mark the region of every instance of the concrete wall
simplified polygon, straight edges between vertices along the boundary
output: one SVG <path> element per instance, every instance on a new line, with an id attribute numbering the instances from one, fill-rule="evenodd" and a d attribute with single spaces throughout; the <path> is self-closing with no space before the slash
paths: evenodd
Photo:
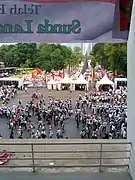
<path id="1" fill-rule="evenodd" d="M 135 180 L 135 1 L 133 0 L 133 7 L 131 21 L 129 37 L 128 44 L 127 64 L 128 82 L 128 101 L 127 99 L 128 105 L 128 124 L 127 122 L 128 128 L 128 140 L 132 142 L 132 150 L 130 164 L 130 169 L 131 175 L 133 179 L 134 180 Z"/>
<path id="2" fill-rule="evenodd" d="M 135 143 L 134 133 L 135 121 L 135 107 L 134 109 L 135 102 L 134 98 L 135 92 L 135 8 L 133 5 L 133 11 L 131 21 L 131 25 L 130 30 L 128 44 L 127 42 L 128 47 L 127 52 L 127 71 L 128 79 L 127 83 L 128 87 L 128 119 L 128 140 L 132 142 L 133 143 Z"/>

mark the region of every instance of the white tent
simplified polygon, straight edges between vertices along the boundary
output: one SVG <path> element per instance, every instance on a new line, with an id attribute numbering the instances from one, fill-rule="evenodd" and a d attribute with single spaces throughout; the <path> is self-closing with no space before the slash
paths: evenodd
<path id="1" fill-rule="evenodd" d="M 53 84 L 53 89 L 54 89 L 57 90 L 55 89 L 61 90 L 61 82 L 58 80 L 56 80 L 54 86 Z"/>
<path id="2" fill-rule="evenodd" d="M 80 85 L 86 85 L 86 90 L 88 90 L 89 82 L 85 79 L 83 75 L 82 74 L 78 77 L 77 81 L 76 79 L 74 83 Z"/>
<path id="3" fill-rule="evenodd" d="M 114 90 L 114 85 L 113 81 L 111 81 L 108 77 L 106 73 L 103 78 L 99 81 L 98 81 L 96 85 L 98 91 L 100 85 L 111 85 L 113 88 Z"/>
<path id="4" fill-rule="evenodd" d="M 23 85 L 24 84 L 25 85 L 29 85 L 33 83 L 30 81 L 24 81 Z"/>
<path id="5" fill-rule="evenodd" d="M 54 87 L 53 86 L 57 83 L 51 78 L 49 82 L 48 80 L 47 87 L 49 89 L 54 89 Z"/>
<path id="6" fill-rule="evenodd" d="M 24 78 L 10 78 L 6 77 L 8 78 L 5 77 L 4 78 L 0 78 L 0 81 L 4 82 L 5 81 L 17 81 L 18 83 L 18 88 L 22 88 L 21 87 L 23 88 L 24 84 Z"/>
<path id="7" fill-rule="evenodd" d="M 70 79 L 66 73 L 64 77 L 64 78 L 60 80 L 61 85 L 61 89 L 63 84 L 66 85 L 70 86 L 70 89 L 73 90 L 74 90 L 74 80 Z"/>
<path id="8" fill-rule="evenodd" d="M 84 77 L 82 74 L 77 78 L 79 79 L 75 80 L 75 84 L 88 84 L 88 82 Z"/>
<path id="9" fill-rule="evenodd" d="M 79 77 L 80 73 L 78 70 L 77 72 L 70 77 L 73 79 L 77 79 Z"/>
<path id="10" fill-rule="evenodd" d="M 66 73 L 63 79 L 61 79 L 60 83 L 63 84 L 74 84 L 74 81 L 69 78 L 67 74 Z"/>

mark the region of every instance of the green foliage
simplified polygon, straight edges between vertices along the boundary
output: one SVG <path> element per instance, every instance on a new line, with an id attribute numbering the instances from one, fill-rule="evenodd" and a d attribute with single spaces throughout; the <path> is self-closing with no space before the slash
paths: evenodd
<path id="1" fill-rule="evenodd" d="M 14 66 L 22 68 L 22 69 L 27 68 L 38 67 L 49 72 L 52 70 L 59 70 L 63 69 L 67 66 L 75 66 L 79 64 L 80 62 L 84 60 L 84 57 L 80 49 L 76 47 L 73 51 L 72 49 L 65 46 L 64 46 L 57 44 L 38 44 L 38 45 L 34 43 L 29 44 L 23 43 L 25 44 L 20 43 L 19 44 L 13 45 L 4 45 L 0 47 L 0 62 L 4 62 L 5 66 Z"/>
<path id="2" fill-rule="evenodd" d="M 91 56 L 91 67 L 94 68 L 95 68 L 95 67 L 97 63 L 96 58 L 93 56 Z"/>
<path id="3" fill-rule="evenodd" d="M 125 43 L 107 43 L 101 44 L 99 43 L 94 46 L 92 51 L 90 55 L 91 55 L 91 66 L 94 67 L 95 67 L 97 63 L 101 65 L 104 69 L 111 70 L 112 72 L 117 71 L 119 75 L 120 74 L 126 75 L 127 73 L 127 44 Z"/>

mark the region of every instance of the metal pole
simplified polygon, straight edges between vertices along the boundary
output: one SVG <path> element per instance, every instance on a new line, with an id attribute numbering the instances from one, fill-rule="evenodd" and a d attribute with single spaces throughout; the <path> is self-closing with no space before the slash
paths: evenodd
<path id="1" fill-rule="evenodd" d="M 32 154 L 32 160 L 33 172 L 35 172 L 35 167 L 34 154 L 34 147 L 33 146 L 35 145 L 31 144 L 31 148 L 32 152 L 31 150 Z"/>
<path id="2" fill-rule="evenodd" d="M 100 167 L 99 168 L 99 172 L 102 172 L 102 152 L 103 146 L 102 148 L 103 144 L 101 142 L 100 147 L 100 162 L 99 163 Z"/>

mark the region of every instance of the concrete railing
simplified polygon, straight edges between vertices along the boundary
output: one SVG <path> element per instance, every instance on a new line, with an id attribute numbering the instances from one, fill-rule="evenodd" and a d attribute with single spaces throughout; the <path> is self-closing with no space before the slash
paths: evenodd
<path id="1" fill-rule="evenodd" d="M 32 168 L 33 172 L 39 169 L 43 168 L 57 168 L 55 169 L 62 168 L 98 168 L 100 172 L 105 170 L 103 168 L 128 168 L 129 164 L 131 144 L 125 140 L 84 140 L 80 139 L 66 140 L 58 140 L 54 139 L 50 140 L 20 140 L 0 140 L 0 154 L 5 150 L 10 153 L 14 153 L 14 156 L 4 165 L 0 165 L 0 168 L 23 168 L 27 170 L 27 168 Z"/>

